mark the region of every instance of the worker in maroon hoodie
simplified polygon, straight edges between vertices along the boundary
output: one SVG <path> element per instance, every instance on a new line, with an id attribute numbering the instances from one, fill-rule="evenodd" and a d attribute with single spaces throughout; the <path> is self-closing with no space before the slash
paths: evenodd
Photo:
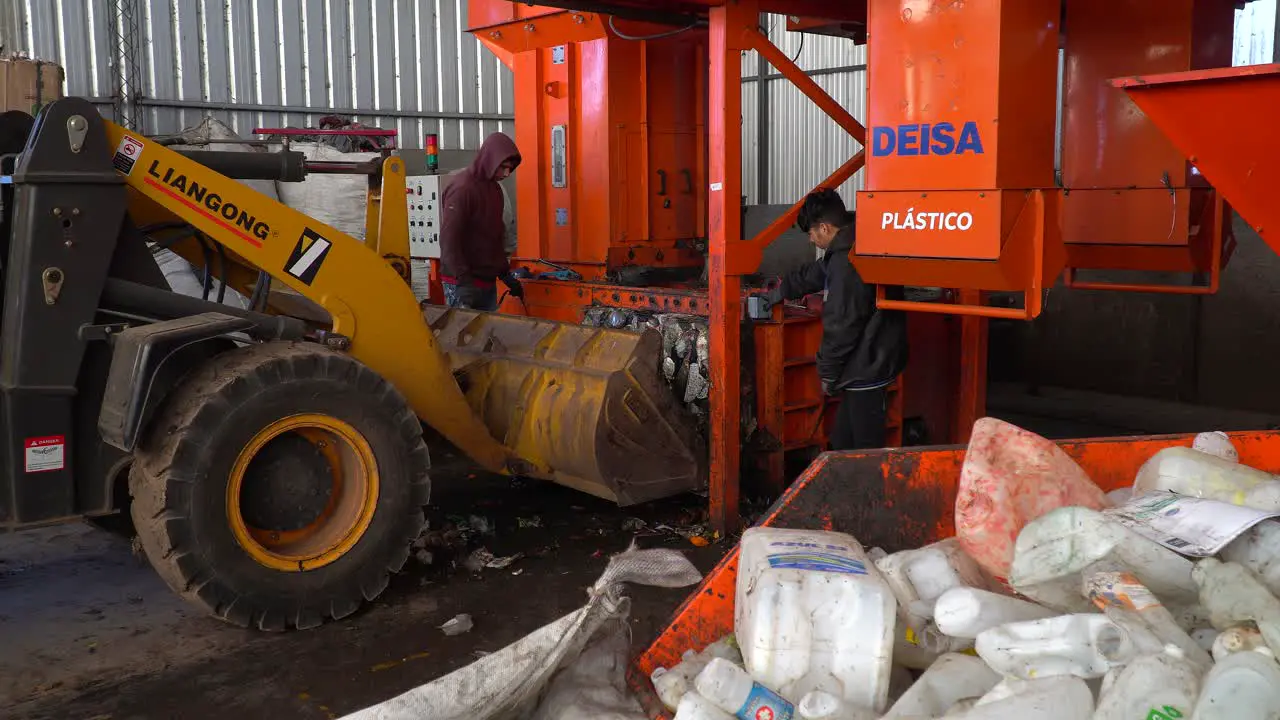
<path id="1" fill-rule="evenodd" d="M 512 275 L 505 250 L 504 197 L 499 183 L 510 175 L 522 160 L 513 139 L 502 133 L 496 132 L 487 137 L 471 165 L 457 174 L 442 195 L 443 212 L 441 234 L 441 277 L 447 304 L 452 307 L 489 311 L 498 309 L 497 281 L 502 281 L 514 297 L 523 298 L 524 293 L 519 280 Z"/>

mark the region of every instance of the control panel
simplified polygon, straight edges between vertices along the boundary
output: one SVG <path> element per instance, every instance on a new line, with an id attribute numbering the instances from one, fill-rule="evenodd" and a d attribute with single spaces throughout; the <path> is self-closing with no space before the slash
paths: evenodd
<path id="1" fill-rule="evenodd" d="M 418 259 L 438 259 L 441 255 L 440 240 L 441 218 L 442 214 L 441 197 L 451 178 L 449 175 L 411 175 L 406 177 L 410 250 L 411 257 Z"/>

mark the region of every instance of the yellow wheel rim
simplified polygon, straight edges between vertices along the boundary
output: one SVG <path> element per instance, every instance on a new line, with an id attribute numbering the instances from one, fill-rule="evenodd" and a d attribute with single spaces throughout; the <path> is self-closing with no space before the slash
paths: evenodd
<path id="1" fill-rule="evenodd" d="M 379 483 L 376 461 L 368 443 L 354 427 L 333 417 L 319 414 L 300 414 L 276 420 L 256 433 L 239 454 L 232 468 L 227 488 L 226 504 L 229 524 L 235 539 L 242 549 L 259 564 L 280 571 L 299 572 L 317 569 L 336 561 L 358 543 L 370 525 L 377 506 Z M 328 501 L 322 510 L 299 527 L 284 529 L 258 528 L 246 521 L 244 506 L 245 488 L 252 480 L 251 466 L 270 443 L 290 435 L 306 439 L 327 465 L 328 477 L 316 478 L 317 483 L 328 482 Z"/>

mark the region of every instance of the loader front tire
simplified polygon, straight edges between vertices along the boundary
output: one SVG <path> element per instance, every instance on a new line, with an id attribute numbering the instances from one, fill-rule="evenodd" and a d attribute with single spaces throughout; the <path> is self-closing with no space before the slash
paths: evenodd
<path id="1" fill-rule="evenodd" d="M 304 629 L 347 616 L 386 589 L 390 574 L 400 570 L 424 524 L 423 507 L 429 499 L 428 457 L 421 426 L 401 394 L 372 370 L 353 359 L 308 343 L 275 342 L 248 346 L 219 355 L 191 372 L 165 403 L 136 452 L 130 476 L 131 510 L 142 546 L 154 567 L 173 590 L 217 617 L 238 626 L 269 630 Z"/>

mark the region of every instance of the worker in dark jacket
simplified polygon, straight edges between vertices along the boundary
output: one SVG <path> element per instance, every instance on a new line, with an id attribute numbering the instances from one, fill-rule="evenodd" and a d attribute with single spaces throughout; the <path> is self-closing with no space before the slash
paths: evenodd
<path id="1" fill-rule="evenodd" d="M 520 163 L 521 157 L 513 140 L 503 133 L 495 132 L 487 137 L 471 165 L 459 173 L 446 188 L 442 197 L 443 212 L 441 234 L 441 278 L 448 306 L 490 311 L 498 309 L 497 281 L 502 281 L 514 297 L 523 298 L 523 290 L 518 279 L 512 275 L 505 249 L 504 195 L 499 183 L 510 175 Z"/>
<path id="2" fill-rule="evenodd" d="M 773 303 L 826 291 L 822 314 L 823 334 L 818 357 L 818 370 L 824 396 L 840 395 L 839 411 L 830 439 L 833 450 L 880 448 L 885 443 L 886 389 L 905 368 L 908 356 L 905 314 L 876 309 L 876 286 L 864 283 L 848 257 L 855 244 L 854 214 L 847 211 L 842 200 L 833 190 L 823 190 L 807 196 L 798 219 L 798 227 L 809 235 L 811 243 L 826 252 L 821 259 L 810 262 L 787 275 L 768 294 Z M 886 287 L 886 296 L 901 299 L 902 288 Z"/>

